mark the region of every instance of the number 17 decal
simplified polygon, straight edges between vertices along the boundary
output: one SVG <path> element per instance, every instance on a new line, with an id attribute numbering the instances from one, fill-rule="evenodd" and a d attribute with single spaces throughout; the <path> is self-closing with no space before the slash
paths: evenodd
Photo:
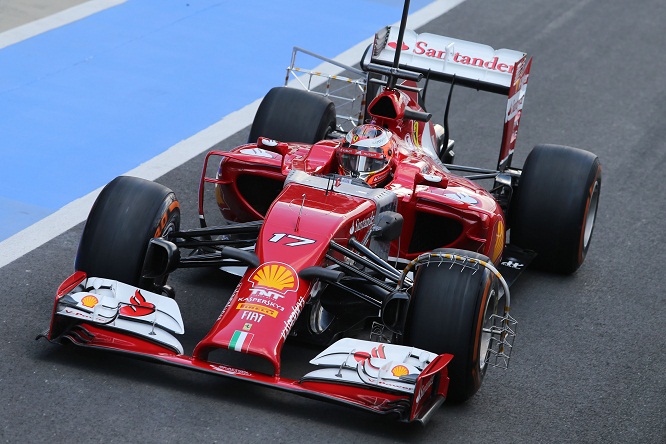
<path id="1" fill-rule="evenodd" d="M 275 233 L 268 242 L 277 243 L 283 240 L 294 240 L 283 244 L 283 245 L 291 247 L 313 244 L 317 241 L 310 239 L 295 235 L 291 234 L 281 233 Z"/>

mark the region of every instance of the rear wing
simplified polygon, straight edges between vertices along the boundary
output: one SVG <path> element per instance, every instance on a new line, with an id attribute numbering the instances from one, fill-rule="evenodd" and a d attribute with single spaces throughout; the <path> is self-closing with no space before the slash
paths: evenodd
<path id="1" fill-rule="evenodd" d="M 435 80 L 504 95 L 508 97 L 498 168 L 501 172 L 509 166 L 515 145 L 519 123 L 531 66 L 531 59 L 523 52 L 506 49 L 495 49 L 487 45 L 428 33 L 419 33 L 405 28 L 397 67 L 395 63 L 397 43 L 400 39 L 398 27 L 389 26 L 376 33 L 370 57 L 370 64 L 381 65 L 421 74 L 428 80 Z"/>
<path id="2" fill-rule="evenodd" d="M 527 56 L 522 52 L 506 49 L 494 49 L 487 45 L 452 38 L 428 33 L 419 34 L 411 30 L 405 30 L 399 64 L 402 69 L 421 73 L 434 80 L 450 82 L 455 75 L 455 84 L 507 95 L 509 91 L 516 65 Z M 372 55 L 372 63 L 389 66 L 393 63 L 399 27 L 389 26 L 379 31 L 375 36 Z"/>

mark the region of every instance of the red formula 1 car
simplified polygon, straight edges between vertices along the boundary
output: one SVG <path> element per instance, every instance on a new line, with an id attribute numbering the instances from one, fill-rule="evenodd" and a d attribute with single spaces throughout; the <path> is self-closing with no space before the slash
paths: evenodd
<path id="1" fill-rule="evenodd" d="M 118 177 L 105 187 L 91 210 L 79 247 L 75 273 L 58 288 L 47 338 L 52 341 L 67 340 L 81 346 L 108 349 L 386 414 L 393 414 L 403 421 L 425 421 L 444 400 L 464 401 L 477 391 L 489 366 L 507 367 L 517 323 L 510 315 L 510 284 L 529 263 L 559 273 L 573 273 L 584 260 L 592 234 L 600 190 L 601 170 L 598 158 L 589 152 L 556 145 L 537 146 L 529 155 L 522 170 L 510 167 L 531 64 L 524 53 L 408 30 L 402 25 L 381 30 L 363 60 L 361 81 L 342 80 L 362 90 L 360 118 L 338 117 L 329 87 L 318 92 L 282 87 L 271 90 L 262 101 L 251 129 L 250 143 L 228 151 L 211 151 L 206 158 L 199 193 L 200 229 L 180 230 L 180 207 L 173 192 L 162 185 L 131 177 Z M 443 125 L 434 125 L 423 106 L 425 89 L 432 80 L 508 96 L 498 167 L 496 171 L 456 165 L 447 122 L 450 93 Z M 188 354 L 176 337 L 184 333 L 183 319 L 166 276 L 182 267 L 245 267 L 237 287 L 213 327 Z M 322 351 L 309 362 L 314 366 L 297 380 L 281 376 L 281 352 L 286 340 L 320 344 Z M 203 214 L 207 196 L 213 200 L 228 223 L 212 225 Z M 350 132 L 340 132 L 342 123 L 355 122 Z M 477 184 L 478 179 L 492 180 L 489 190 Z"/>

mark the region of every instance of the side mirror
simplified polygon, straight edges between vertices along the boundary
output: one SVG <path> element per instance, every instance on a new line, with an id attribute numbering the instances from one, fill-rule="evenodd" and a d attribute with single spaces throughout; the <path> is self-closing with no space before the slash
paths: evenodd
<path id="1" fill-rule="evenodd" d="M 414 187 L 410 198 L 410 202 L 414 200 L 416 196 L 416 188 L 420 185 L 425 185 L 439 188 L 444 189 L 448 187 L 448 179 L 442 176 L 434 174 L 424 174 L 420 172 L 415 175 L 414 180 Z"/>
<path id="2" fill-rule="evenodd" d="M 433 174 L 424 174 L 419 172 L 415 176 L 415 181 L 414 179 L 415 186 L 420 185 L 426 185 L 435 187 L 440 188 L 447 188 L 448 184 L 448 179 L 442 176 Z"/>
<path id="3" fill-rule="evenodd" d="M 280 154 L 284 157 L 288 153 L 290 152 L 289 144 L 264 137 L 259 137 L 256 143 L 257 147 Z"/>

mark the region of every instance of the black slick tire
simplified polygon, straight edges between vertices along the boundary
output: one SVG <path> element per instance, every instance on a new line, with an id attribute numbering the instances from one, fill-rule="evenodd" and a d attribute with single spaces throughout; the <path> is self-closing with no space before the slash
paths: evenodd
<path id="1" fill-rule="evenodd" d="M 516 193 L 511 204 L 509 220 L 511 243 L 521 248 L 535 251 L 537 255 L 533 265 L 544 270 L 566 274 L 572 273 L 580 267 L 585 258 L 589 248 L 597 212 L 601 183 L 601 166 L 597 156 L 589 152 L 575 148 L 555 145 L 539 145 L 532 150 L 526 160 Z"/>
<path id="2" fill-rule="evenodd" d="M 478 269 L 463 265 L 459 261 L 455 264 L 434 260 L 430 263 L 419 266 L 416 275 L 408 316 L 406 344 L 438 354 L 448 353 L 454 356 L 448 367 L 450 381 L 447 396 L 447 402 L 458 403 L 465 401 L 475 393 L 481 385 L 487 368 L 486 359 L 489 337 L 483 333 L 482 328 L 489 320 L 490 316 L 498 311 L 499 282 L 493 274 L 482 266 Z M 441 249 L 434 252 L 455 254 L 491 262 L 486 256 L 473 252 L 455 249 Z"/>
<path id="3" fill-rule="evenodd" d="M 154 280 L 142 278 L 142 268 L 150 238 L 164 237 L 169 233 L 179 230 L 180 218 L 180 208 L 173 191 L 162 185 L 135 177 L 121 176 L 108 183 L 94 203 L 86 223 L 79 246 L 75 264 L 76 270 L 83 271 L 89 276 L 108 278 L 153 291 Z"/>

